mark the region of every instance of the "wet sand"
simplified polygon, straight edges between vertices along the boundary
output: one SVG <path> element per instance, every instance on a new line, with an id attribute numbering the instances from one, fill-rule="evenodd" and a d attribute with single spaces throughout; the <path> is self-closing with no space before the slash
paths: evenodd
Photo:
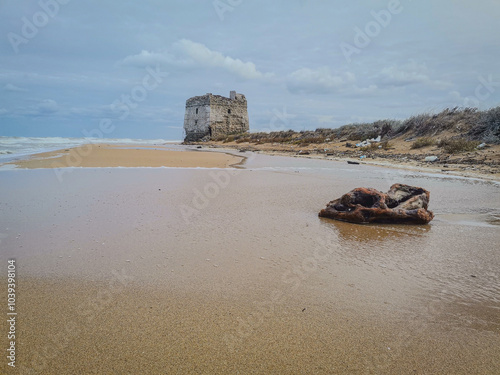
<path id="1" fill-rule="evenodd" d="M 186 167 L 224 168 L 241 163 L 244 158 L 223 153 L 196 151 L 172 151 L 159 146 L 139 147 L 99 144 L 89 144 L 80 147 L 36 154 L 27 159 L 6 163 L 14 165 L 18 168 L 34 169 L 41 168 L 92 167 Z"/>
<path id="2" fill-rule="evenodd" d="M 356 148 L 346 147 L 346 141 L 333 141 L 321 144 L 299 145 L 284 143 L 215 142 L 200 143 L 200 145 L 220 148 L 243 149 L 261 152 L 273 155 L 289 156 L 340 161 L 354 161 L 363 164 L 377 165 L 387 168 L 407 169 L 417 171 L 430 172 L 500 181 L 500 145 L 490 145 L 485 149 L 451 155 L 443 153 L 441 149 L 435 146 L 418 149 L 411 149 L 412 142 L 405 142 L 406 135 L 390 140 L 391 147 L 387 150 L 379 149 L 372 151 L 362 151 Z M 426 156 L 434 156 L 438 155 L 441 162 L 426 162 L 422 159 Z M 360 159 L 363 154 L 366 158 Z"/>
<path id="3" fill-rule="evenodd" d="M 3 171 L 0 175 L 2 263 L 14 256 L 19 266 L 18 284 L 19 314 L 18 363 L 25 373 L 56 374 L 168 373 L 395 374 L 495 374 L 500 372 L 500 274 L 499 239 L 500 191 L 496 183 L 472 180 L 323 161 L 250 154 L 244 169 L 77 169 L 65 175 L 61 183 L 50 170 Z M 385 191 L 394 181 L 422 186 L 431 191 L 430 207 L 437 217 L 427 226 L 355 225 L 317 218 L 317 212 L 332 199 L 357 186 L 369 186 Z M 2 372 L 10 373 L 4 360 L 0 366 Z"/>

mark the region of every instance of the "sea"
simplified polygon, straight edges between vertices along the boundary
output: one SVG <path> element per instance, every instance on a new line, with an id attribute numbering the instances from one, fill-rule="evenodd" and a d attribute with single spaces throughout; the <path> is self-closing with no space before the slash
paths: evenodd
<path id="1" fill-rule="evenodd" d="M 131 145 L 129 146 L 152 145 L 173 145 L 183 142 L 179 141 L 160 139 L 132 139 L 126 138 L 122 139 L 116 138 L 111 138 L 107 139 L 101 138 L 76 138 L 54 137 L 14 137 L 0 136 L 0 163 L 3 163 L 24 158 L 34 154 L 53 151 L 80 146 L 88 143 Z"/>

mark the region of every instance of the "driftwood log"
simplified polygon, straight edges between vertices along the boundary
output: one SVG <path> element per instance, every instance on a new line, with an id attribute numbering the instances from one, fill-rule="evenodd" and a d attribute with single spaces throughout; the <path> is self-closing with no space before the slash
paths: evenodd
<path id="1" fill-rule="evenodd" d="M 387 194 L 371 188 L 357 188 L 351 191 L 339 198 L 328 203 L 325 209 L 320 211 L 319 216 L 329 218 L 356 223 L 394 223 L 417 224 L 428 224 L 434 217 L 433 212 L 427 209 L 430 197 L 430 193 L 426 190 L 422 188 L 401 184 L 393 184 Z"/>

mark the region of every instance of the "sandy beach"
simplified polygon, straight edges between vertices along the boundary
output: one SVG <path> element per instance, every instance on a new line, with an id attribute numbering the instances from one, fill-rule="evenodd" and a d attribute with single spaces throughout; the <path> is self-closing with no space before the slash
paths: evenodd
<path id="1" fill-rule="evenodd" d="M 184 150 L 180 151 L 165 150 L 160 146 L 153 146 L 133 147 L 126 145 L 90 144 L 78 147 L 36 154 L 27 159 L 6 163 L 21 168 L 31 169 L 44 168 L 56 168 L 79 167 L 93 168 L 104 167 L 168 167 L 191 168 L 195 167 L 214 168 L 224 168 L 241 163 L 244 158 L 223 153 Z"/>
<path id="2" fill-rule="evenodd" d="M 58 0 L 0 1 L 2 45 L 0 71 L 0 285 L 0 375 L 500 375 L 500 73 L 499 68 L 500 0 L 458 1 L 235 1 L 70 1 Z"/>
<path id="3" fill-rule="evenodd" d="M 192 156 L 188 169 L 184 163 L 188 155 L 100 146 L 79 166 L 173 166 L 184 168 L 78 168 L 58 179 L 49 166 L 55 161 L 63 163 L 67 154 L 52 153 L 17 165 L 26 169 L 0 171 L 2 265 L 14 257 L 18 268 L 18 322 L 16 362 L 19 374 L 496 374 L 500 372 L 500 258 L 496 247 L 500 238 L 500 192 L 498 183 L 479 179 L 345 163 L 234 151 L 232 156 L 222 152 L 178 151 Z M 358 186 L 368 186 L 385 191 L 396 182 L 425 187 L 431 192 L 430 208 L 437 216 L 428 226 L 356 225 L 318 218 L 318 212 L 329 201 Z M 5 359 L 0 365 L 0 373 L 8 373 Z M 0 326 L 2 332 L 8 331 L 5 318 Z M 239 168 L 229 167 L 244 160 Z M 6 300 L 5 287 L 0 294 Z"/>

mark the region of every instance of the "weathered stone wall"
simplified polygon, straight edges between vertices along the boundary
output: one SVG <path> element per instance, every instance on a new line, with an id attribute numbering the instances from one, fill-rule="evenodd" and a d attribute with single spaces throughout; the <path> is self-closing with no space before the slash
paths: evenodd
<path id="1" fill-rule="evenodd" d="M 249 130 L 249 124 L 247 108 L 247 102 L 244 96 L 240 94 L 236 94 L 235 100 L 220 96 L 211 96 L 211 102 L 210 125 L 212 130 L 211 133 L 213 137 L 245 132 Z"/>
<path id="2" fill-rule="evenodd" d="M 198 140 L 210 135 L 209 133 L 210 119 L 210 93 L 205 95 L 191 98 L 186 101 L 186 108 L 184 122 L 184 129 L 186 133 L 185 141 L 189 142 Z"/>
<path id="3" fill-rule="evenodd" d="M 217 95 L 208 94 L 201 96 L 191 98 L 186 101 L 186 110 L 184 122 L 184 127 L 186 134 L 185 142 L 196 141 L 213 137 L 244 132 L 249 131 L 249 122 L 247 108 L 247 102 L 245 96 L 232 91 L 229 98 Z"/>

